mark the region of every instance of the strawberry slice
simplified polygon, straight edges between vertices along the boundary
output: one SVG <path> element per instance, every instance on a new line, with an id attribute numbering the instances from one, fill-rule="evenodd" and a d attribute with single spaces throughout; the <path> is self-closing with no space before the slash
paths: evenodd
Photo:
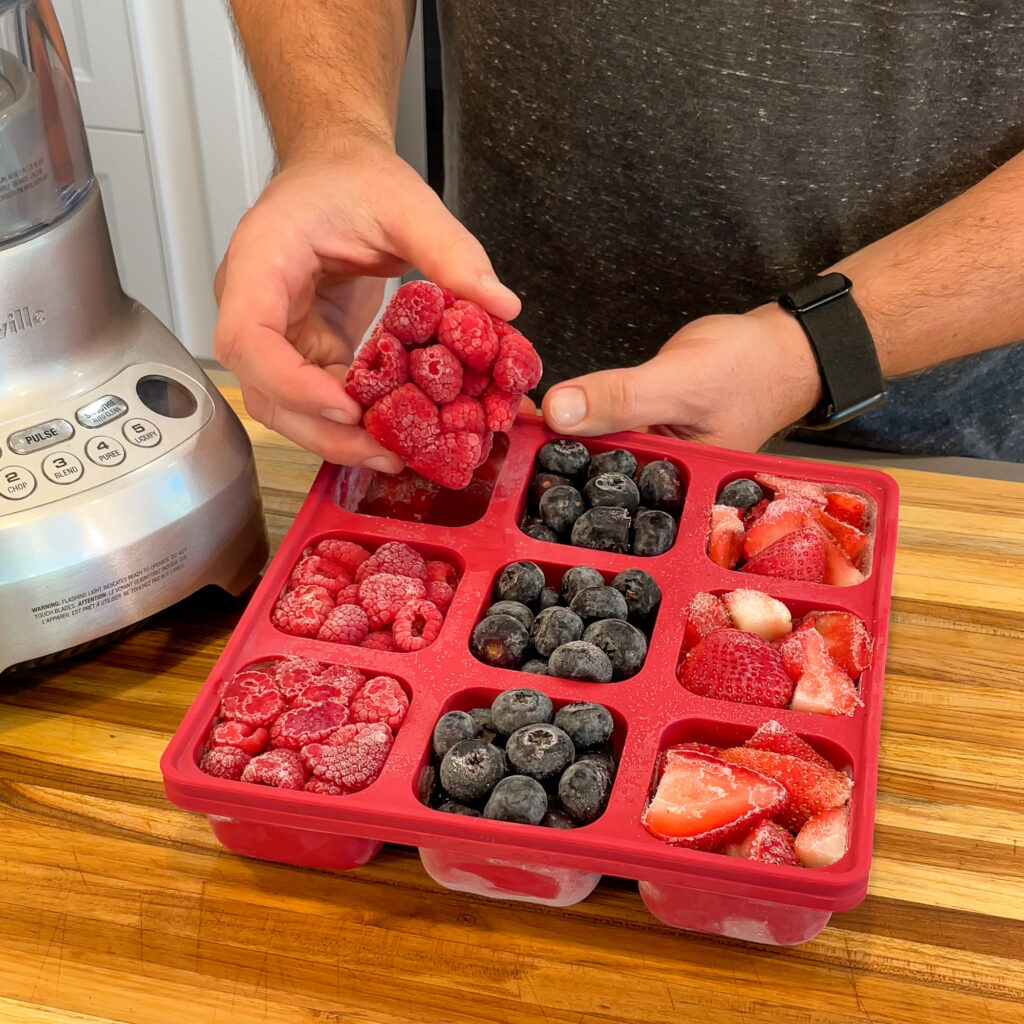
<path id="1" fill-rule="evenodd" d="M 721 599 L 715 595 L 703 591 L 695 594 L 687 608 L 684 630 L 683 645 L 684 651 L 688 651 L 706 636 L 717 629 L 728 628 L 732 625 L 729 615 Z"/>
<path id="2" fill-rule="evenodd" d="M 787 794 L 785 805 L 772 815 L 781 824 L 796 831 L 809 819 L 822 812 L 845 804 L 850 798 L 852 783 L 848 776 L 832 768 L 825 768 L 793 756 L 744 747 L 722 750 L 721 759 L 729 764 L 742 766 L 781 783 Z"/>
<path id="3" fill-rule="evenodd" d="M 829 655 L 852 679 L 856 679 L 871 663 L 873 643 L 864 623 L 859 617 L 850 612 L 834 611 L 809 612 L 801 621 L 799 628 L 813 628 L 822 635 Z"/>
<path id="4" fill-rule="evenodd" d="M 851 562 L 856 563 L 866 548 L 868 540 L 867 535 L 851 525 L 833 517 L 821 509 L 814 509 L 811 514 L 815 520 L 832 538 Z"/>
<path id="5" fill-rule="evenodd" d="M 723 595 L 722 601 L 736 628 L 755 634 L 770 642 L 779 639 L 792 631 L 792 618 L 789 609 L 780 601 L 758 590 L 742 588 Z"/>
<path id="6" fill-rule="evenodd" d="M 694 751 L 675 750 L 672 757 L 663 759 L 656 790 L 643 814 L 642 824 L 655 837 L 671 844 L 706 851 L 715 850 L 750 832 L 752 828 L 775 813 L 786 803 L 787 795 L 783 784 L 740 766 L 727 765 L 722 760 Z"/>
<path id="7" fill-rule="evenodd" d="M 848 524 L 861 531 L 865 531 L 867 522 L 867 502 L 858 495 L 844 492 L 831 492 L 826 495 L 826 510 L 829 515 Z"/>
<path id="8" fill-rule="evenodd" d="M 821 484 L 763 473 L 755 473 L 754 478 L 756 482 L 764 487 L 768 487 L 773 493 L 775 499 L 798 498 L 805 500 L 820 508 L 826 508 L 826 496 Z"/>
<path id="9" fill-rule="evenodd" d="M 793 683 L 785 671 L 779 654 L 773 646 L 758 636 L 733 628 L 717 629 L 705 637 L 691 650 L 680 666 L 679 679 L 684 687 L 695 694 L 715 699 L 780 708 L 788 706 L 792 693 Z"/>
<path id="10" fill-rule="evenodd" d="M 814 629 L 802 629 L 796 631 L 778 643 L 778 650 L 784 669 L 796 683 L 790 705 L 791 710 L 828 715 L 852 715 L 862 702 L 850 677 L 830 657 L 823 637 Z"/>
<path id="11" fill-rule="evenodd" d="M 805 527 L 780 537 L 747 561 L 743 568 L 743 572 L 805 582 L 820 583 L 826 581 L 827 551 L 824 533 L 816 527 Z"/>
<path id="12" fill-rule="evenodd" d="M 785 535 L 807 526 L 810 521 L 810 510 L 814 508 L 813 504 L 802 498 L 788 498 L 771 502 L 747 531 L 743 544 L 745 558 L 750 559 Z"/>
<path id="13" fill-rule="evenodd" d="M 720 754 L 722 748 L 709 744 L 697 741 L 687 741 L 668 748 L 662 753 L 663 763 L 667 763 L 675 756 L 675 752 L 680 752 L 695 751 L 709 756 L 716 757 Z"/>
<path id="14" fill-rule="evenodd" d="M 736 565 L 743 553 L 744 537 L 744 528 L 740 509 L 731 506 L 721 505 L 713 505 L 711 510 L 710 531 L 708 545 L 708 554 L 712 561 L 723 568 L 730 569 Z"/>
<path id="15" fill-rule="evenodd" d="M 802 865 L 809 868 L 824 868 L 840 860 L 848 848 L 850 807 L 849 803 L 819 813 L 808 820 L 799 831 L 794 846 L 796 856 Z"/>
<path id="16" fill-rule="evenodd" d="M 793 756 L 824 768 L 832 768 L 832 764 L 802 739 L 775 720 L 770 720 L 759 727 L 755 732 L 743 745 L 748 748 L 766 750 Z"/>
<path id="17" fill-rule="evenodd" d="M 728 855 L 758 862 L 792 866 L 800 865 L 795 849 L 793 834 L 774 821 L 763 821 L 750 832 L 741 843 L 727 846 L 723 852 Z"/>
<path id="18" fill-rule="evenodd" d="M 824 540 L 825 546 L 825 581 L 828 585 L 845 587 L 857 585 L 865 581 L 865 575 L 856 568 L 837 544 L 824 531 L 819 530 Z"/>

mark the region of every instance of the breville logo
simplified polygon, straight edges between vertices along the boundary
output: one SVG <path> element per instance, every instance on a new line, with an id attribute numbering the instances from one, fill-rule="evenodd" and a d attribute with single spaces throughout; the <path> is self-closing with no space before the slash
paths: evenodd
<path id="1" fill-rule="evenodd" d="M 44 310 L 40 309 L 32 311 L 27 307 L 21 307 L 8 313 L 5 320 L 0 321 L 0 340 L 4 339 L 8 334 L 15 334 L 26 331 L 35 326 L 46 324 L 46 315 Z"/>

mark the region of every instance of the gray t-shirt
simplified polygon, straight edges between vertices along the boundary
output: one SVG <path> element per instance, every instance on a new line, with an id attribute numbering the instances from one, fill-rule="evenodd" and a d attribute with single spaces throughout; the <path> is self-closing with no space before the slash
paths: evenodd
<path id="1" fill-rule="evenodd" d="M 574 0 L 513 0 L 438 0 L 445 94 L 446 201 L 486 247 L 502 279 L 524 298 L 520 326 L 545 357 L 545 386 L 574 375 L 649 358 L 688 319 L 714 312 L 741 312 L 950 199 L 1024 148 L 1024 15 L 1019 0 Z M 1024 461 L 1024 345 L 1018 344 L 894 384 L 889 405 L 819 439 L 903 451 L 961 454 Z"/>

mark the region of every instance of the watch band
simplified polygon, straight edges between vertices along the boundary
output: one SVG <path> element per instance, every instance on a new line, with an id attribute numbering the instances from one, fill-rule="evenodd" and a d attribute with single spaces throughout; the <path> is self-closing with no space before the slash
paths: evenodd
<path id="1" fill-rule="evenodd" d="M 817 363 L 824 392 L 823 400 L 800 424 L 816 429 L 827 429 L 846 422 L 883 403 L 886 398 L 886 390 L 872 336 L 865 320 L 851 294 L 852 282 L 840 273 L 833 272 L 806 280 L 779 297 L 777 303 L 797 318 L 806 334 Z"/>

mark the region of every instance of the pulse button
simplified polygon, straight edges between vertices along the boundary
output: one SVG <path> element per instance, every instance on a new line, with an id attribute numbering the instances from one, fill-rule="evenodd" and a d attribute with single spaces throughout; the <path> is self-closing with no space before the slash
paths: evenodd
<path id="1" fill-rule="evenodd" d="M 74 436 L 74 428 L 70 422 L 64 419 L 54 419 L 17 431 L 8 436 L 7 442 L 12 451 L 24 455 L 47 448 L 67 440 Z"/>

